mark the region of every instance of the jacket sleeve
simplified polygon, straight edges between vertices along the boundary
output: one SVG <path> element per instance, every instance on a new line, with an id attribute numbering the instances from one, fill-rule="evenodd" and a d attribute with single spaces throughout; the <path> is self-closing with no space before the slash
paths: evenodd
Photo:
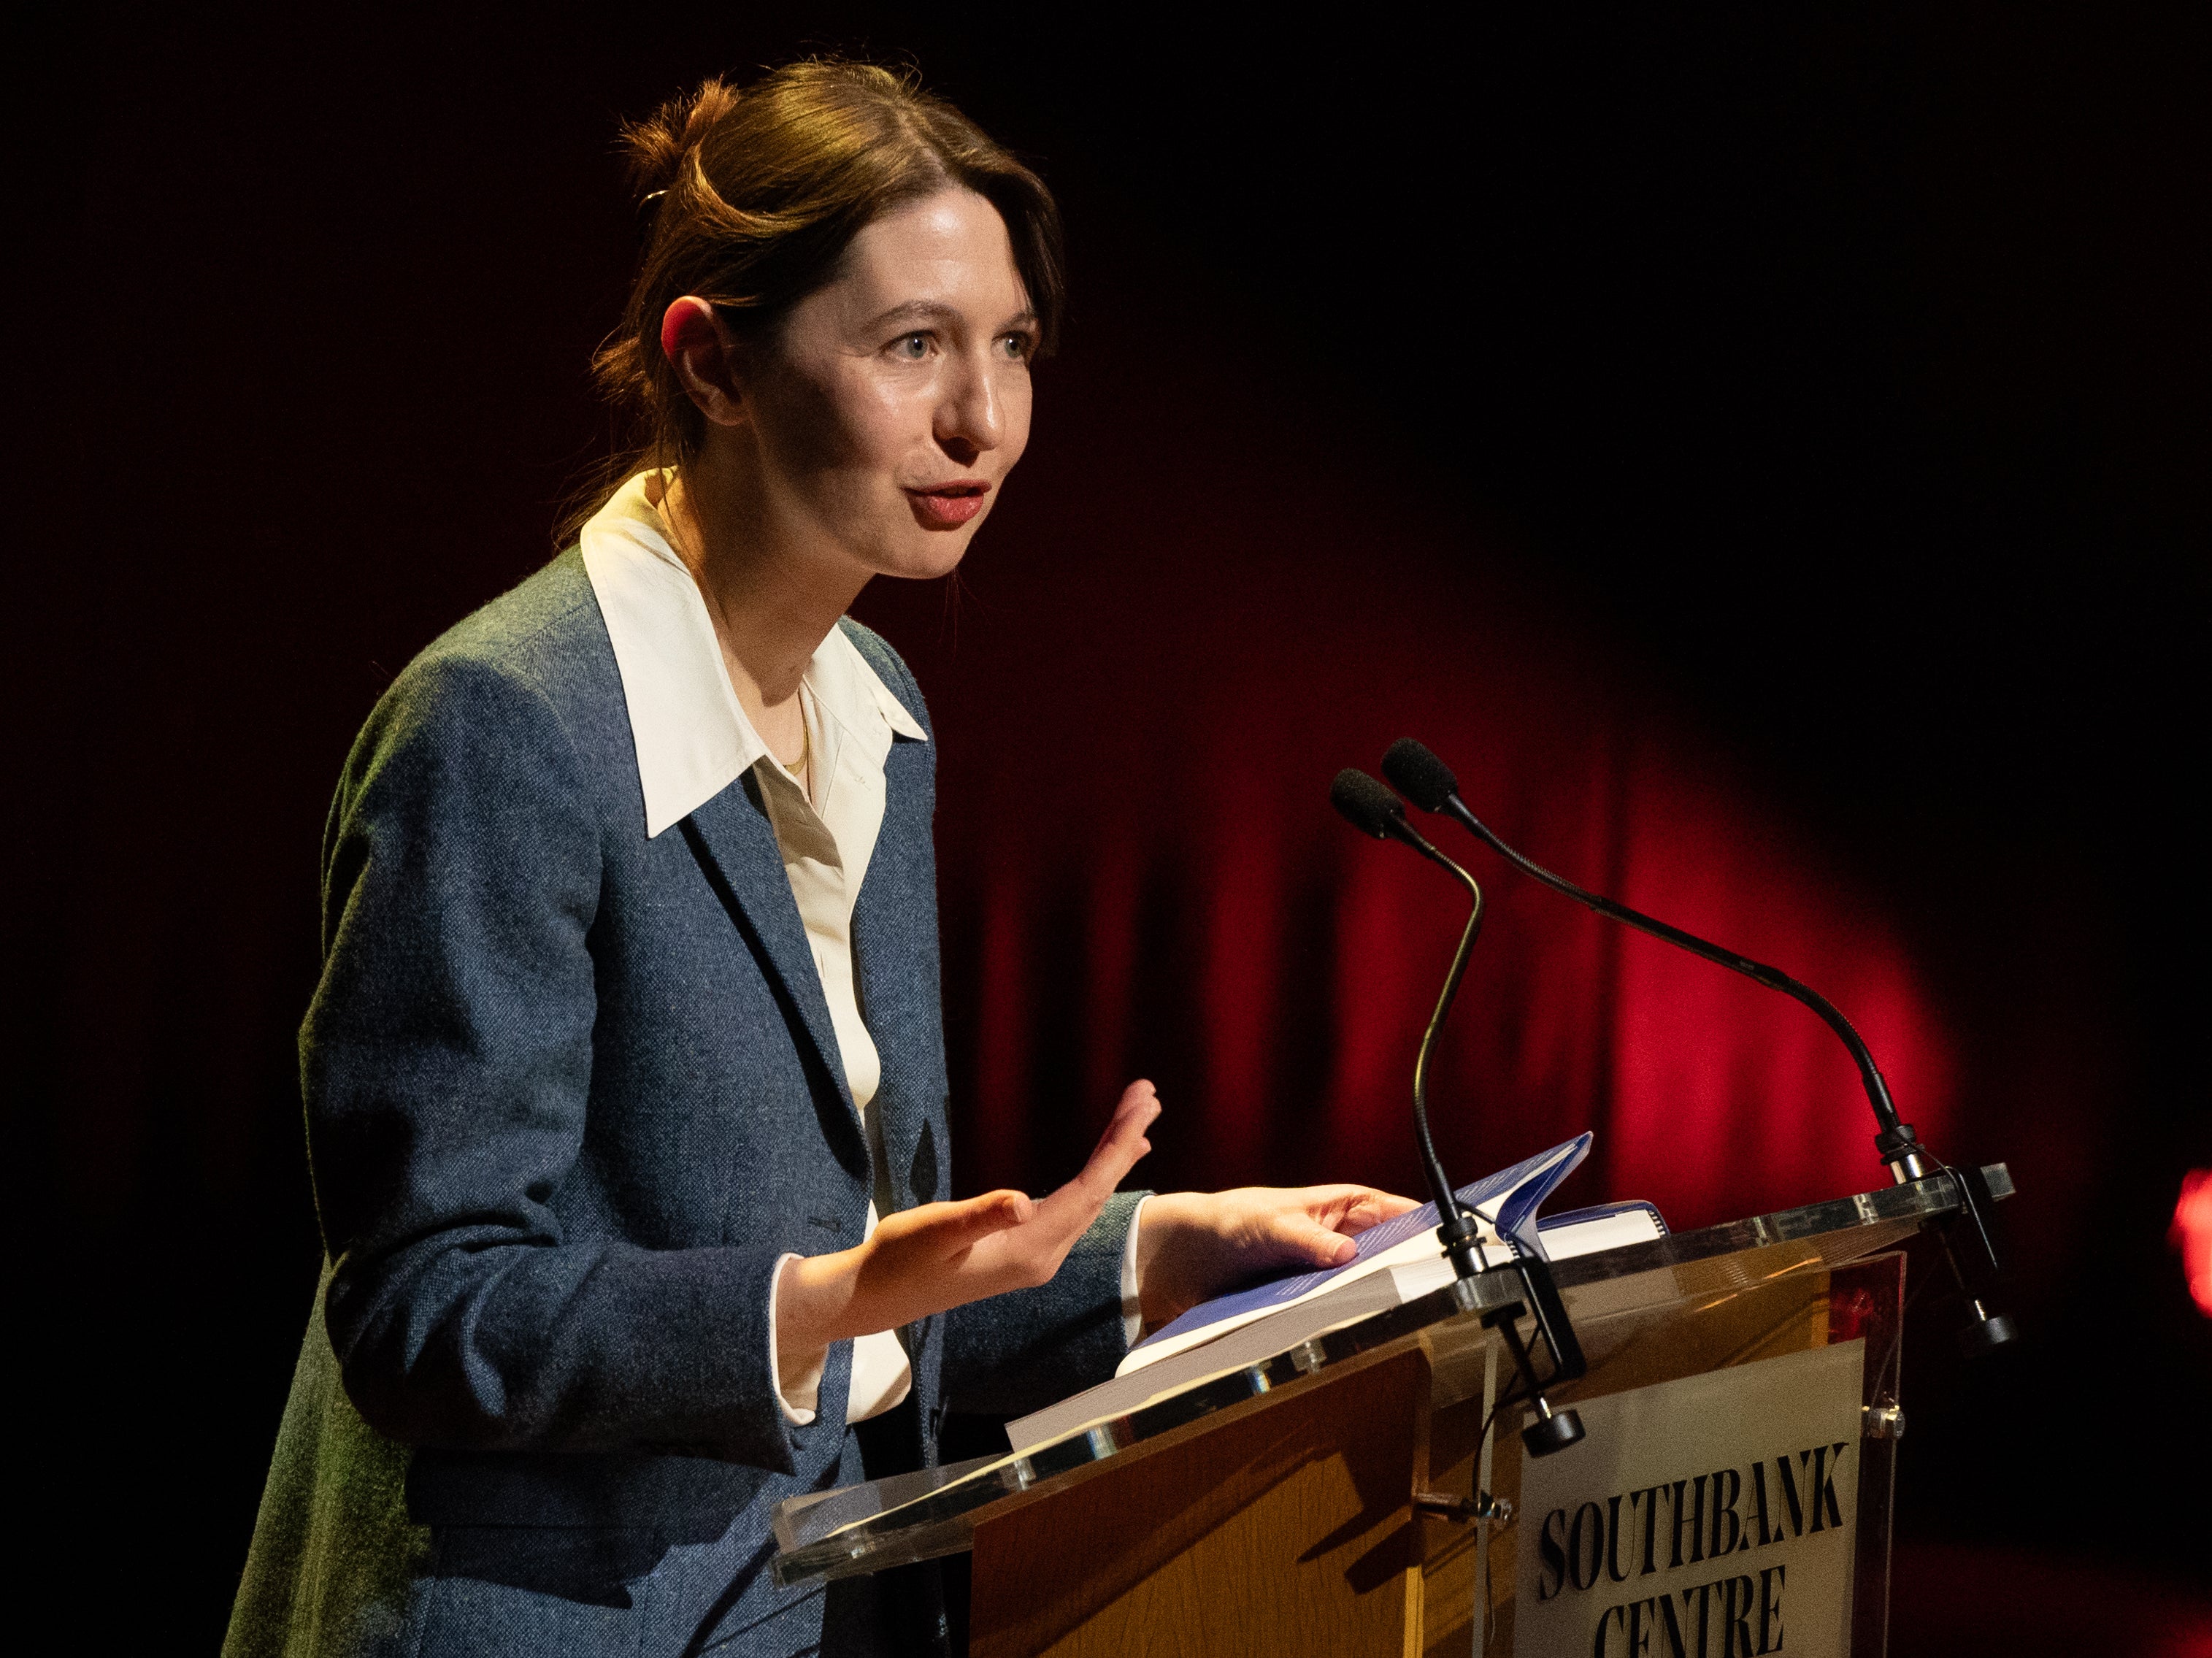
<path id="1" fill-rule="evenodd" d="M 550 1203 L 586 1150 L 596 1000 L 589 938 L 600 896 L 602 834 L 584 768 L 550 704 L 528 679 L 490 662 L 434 659 L 414 666 L 377 711 L 349 764 L 325 838 L 324 971 L 301 1035 L 303 1085 L 318 1208 L 335 1268 L 325 1309 L 346 1392 L 371 1425 L 398 1442 L 457 1449 L 687 1449 L 788 1472 L 796 1440 L 776 1406 L 765 1324 L 775 1251 L 723 1247 L 661 1249 L 567 1237 Z"/>
<path id="2" fill-rule="evenodd" d="M 1132 1217 L 1146 1193 L 1116 1193 L 1048 1284 L 959 1307 L 947 1314 L 942 1391 L 951 1410 L 984 1414 L 1024 1414 L 1109 1379 L 1127 1350 L 1121 1284 L 1123 1254 Z"/>

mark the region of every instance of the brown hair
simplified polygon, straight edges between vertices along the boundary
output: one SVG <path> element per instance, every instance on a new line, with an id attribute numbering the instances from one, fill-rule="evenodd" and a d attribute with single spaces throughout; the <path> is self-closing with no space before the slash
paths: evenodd
<path id="1" fill-rule="evenodd" d="M 619 325 L 592 359 L 594 377 L 631 429 L 605 469 L 598 499 L 562 526 L 565 542 L 621 480 L 642 467 L 679 465 L 696 454 L 705 428 L 660 347 L 661 320 L 669 304 L 688 294 L 708 301 L 742 339 L 769 336 L 794 305 L 828 282 L 854 235 L 889 210 L 951 185 L 969 188 L 992 203 L 1006 223 L 1015 264 L 1039 325 L 1041 349 L 1053 344 L 1064 302 L 1064 270 L 1059 210 L 1042 181 L 956 109 L 921 89 L 915 76 L 861 62 L 817 59 L 781 67 L 741 92 L 714 77 L 623 131 L 634 185 L 648 222 L 641 262 Z"/>

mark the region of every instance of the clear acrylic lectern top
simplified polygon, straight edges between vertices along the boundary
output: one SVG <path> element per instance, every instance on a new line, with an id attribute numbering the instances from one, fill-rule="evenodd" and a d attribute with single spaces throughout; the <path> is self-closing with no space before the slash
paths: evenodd
<path id="1" fill-rule="evenodd" d="M 1054 1481 L 1284 1386 L 1390 1347 L 1419 1344 L 1427 1351 L 1437 1408 L 1480 1394 L 1494 1371 L 1497 1337 L 1480 1324 L 1481 1314 L 1522 1298 L 1520 1277 L 1509 1267 L 1463 1280 L 1398 1308 L 1286 1345 L 1270 1339 L 1263 1320 L 1221 1339 L 1221 1368 L 1127 1411 L 1087 1424 L 1044 1445 L 788 1500 L 775 1511 L 775 1578 L 785 1584 L 842 1577 L 963 1552 L 972 1546 L 975 1528 L 1002 1499 L 1048 1487 Z M 1885 1250 L 1960 1206 L 1949 1176 L 1941 1174 L 1895 1187 L 1564 1260 L 1553 1270 L 1585 1351 L 1595 1367 L 1683 1308 L 1800 1273 L 1842 1266 Z M 2004 1164 L 1984 1169 L 1992 1196 L 2008 1198 L 2015 1189 Z"/>

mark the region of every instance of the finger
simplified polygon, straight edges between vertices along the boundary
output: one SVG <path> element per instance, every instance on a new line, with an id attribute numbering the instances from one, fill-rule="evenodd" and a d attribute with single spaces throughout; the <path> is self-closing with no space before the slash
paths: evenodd
<path id="1" fill-rule="evenodd" d="M 1109 1127 L 1133 1114 L 1144 1112 L 1149 1107 L 1152 1114 L 1156 1115 L 1160 1104 L 1156 1089 L 1149 1080 L 1139 1079 L 1129 1084 L 1118 1100 Z"/>
<path id="2" fill-rule="evenodd" d="M 1046 1230 L 1064 1234 L 1068 1243 L 1091 1224 L 1132 1168 L 1152 1148 L 1145 1131 L 1163 1108 L 1149 1082 L 1139 1081 L 1125 1090 L 1113 1117 L 1081 1172 L 1040 1203 L 1040 1218 L 1049 1223 Z"/>
<path id="3" fill-rule="evenodd" d="M 1366 1188 L 1335 1220 L 1336 1230 L 1347 1235 L 1358 1233 L 1382 1222 L 1407 1212 L 1419 1206 L 1413 1199 Z"/>
<path id="4" fill-rule="evenodd" d="M 1411 1199 L 1361 1186 L 1339 1185 L 1306 1188 L 1300 1195 L 1306 1211 L 1320 1222 L 1346 1236 L 1358 1234 L 1370 1227 L 1419 1206 Z"/>
<path id="5" fill-rule="evenodd" d="M 901 1218 L 915 1230 L 925 1234 L 931 1251 L 945 1257 L 957 1254 L 984 1239 L 1027 1224 L 1035 1215 L 1036 1201 L 1018 1191 L 1001 1189 L 965 1200 L 924 1206 L 905 1212 Z"/>
<path id="6" fill-rule="evenodd" d="M 1322 1224 L 1310 1215 L 1288 1210 L 1277 1216 L 1271 1241 L 1278 1260 L 1324 1267 L 1346 1265 L 1357 1257 L 1357 1246 L 1352 1238 Z"/>
<path id="7" fill-rule="evenodd" d="M 1162 1106 L 1148 1081 L 1131 1083 L 1117 1103 L 1116 1109 L 1085 1167 L 1073 1183 L 1097 1189 L 1102 1203 L 1139 1159 L 1152 1149 L 1145 1132 L 1161 1113 Z"/>

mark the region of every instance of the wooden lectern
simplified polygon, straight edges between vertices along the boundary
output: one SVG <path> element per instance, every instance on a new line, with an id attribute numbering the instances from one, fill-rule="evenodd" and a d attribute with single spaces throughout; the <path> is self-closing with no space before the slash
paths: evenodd
<path id="1" fill-rule="evenodd" d="M 1942 1174 L 1893 1188 L 1557 1263 L 1553 1271 L 1589 1363 L 1587 1376 L 1549 1394 L 1583 1417 L 1585 1440 L 1538 1461 L 1523 1452 L 1519 1407 L 1495 1408 L 1512 1365 L 1480 1315 L 1516 1296 L 1517 1273 L 1486 1273 L 1196 1382 L 1042 1446 L 786 1503 L 775 1516 L 780 1581 L 833 1578 L 973 1549 L 972 1653 L 978 1658 L 1127 1655 L 1593 1654 L 1655 1658 L 1884 1653 L 1904 1263 L 1898 1242 L 1958 1211 L 1949 1177 Z M 2009 1174 L 1998 1164 L 1984 1170 L 1994 1196 L 2010 1195 Z"/>

